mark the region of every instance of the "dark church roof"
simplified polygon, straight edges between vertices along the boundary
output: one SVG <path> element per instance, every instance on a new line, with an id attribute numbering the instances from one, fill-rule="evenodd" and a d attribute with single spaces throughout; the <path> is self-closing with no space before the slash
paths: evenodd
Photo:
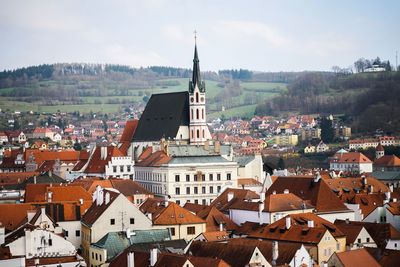
<path id="1" fill-rule="evenodd" d="M 175 138 L 181 125 L 189 126 L 189 105 L 188 98 L 189 100 L 188 92 L 174 92 L 176 93 L 154 94 L 152 95 L 141 117 L 132 141 L 157 141 L 162 138 L 169 139 Z"/>

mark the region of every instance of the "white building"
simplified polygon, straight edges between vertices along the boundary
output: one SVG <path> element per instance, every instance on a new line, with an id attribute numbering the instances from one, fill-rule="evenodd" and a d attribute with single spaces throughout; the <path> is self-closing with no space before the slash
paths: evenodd
<path id="1" fill-rule="evenodd" d="M 237 188 L 237 169 L 238 165 L 233 159 L 232 147 L 225 145 L 221 145 L 217 142 L 211 145 L 207 141 L 204 146 L 182 145 L 160 145 L 165 149 L 153 152 L 151 147 L 142 154 L 147 155 L 135 165 L 135 179 L 143 186 L 157 195 L 162 196 L 167 196 L 173 201 L 182 205 L 187 202 L 205 204 L 209 204 L 216 198 L 223 188 L 230 187 Z"/>
<path id="2" fill-rule="evenodd" d="M 359 152 L 349 152 L 339 153 L 338 151 L 330 161 L 330 169 L 336 171 L 345 171 L 353 173 L 371 173 L 373 169 L 372 166 L 373 164 L 371 160 L 363 154 Z"/>

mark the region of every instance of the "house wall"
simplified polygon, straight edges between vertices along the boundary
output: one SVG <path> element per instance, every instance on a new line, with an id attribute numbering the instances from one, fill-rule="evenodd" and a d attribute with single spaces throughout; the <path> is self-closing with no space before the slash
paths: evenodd
<path id="1" fill-rule="evenodd" d="M 344 220 L 349 219 L 350 221 L 354 221 L 355 219 L 355 212 L 352 210 L 347 211 L 349 212 L 344 212 L 320 213 L 316 213 L 317 215 L 326 220 L 327 220 L 332 223 L 337 219 Z"/>
<path id="2" fill-rule="evenodd" d="M 173 240 L 184 239 L 187 241 L 189 241 L 202 233 L 206 231 L 206 223 L 198 223 L 196 224 L 190 224 L 170 225 L 155 225 L 154 224 L 153 229 L 169 229 L 174 228 L 175 230 L 175 235 L 172 235 L 172 231 L 171 234 L 171 239 Z M 187 233 L 188 227 L 195 227 L 195 233 L 193 234 L 189 234 Z"/>
<path id="3" fill-rule="evenodd" d="M 306 248 L 302 245 L 299 250 L 297 250 L 295 254 L 293 259 L 290 261 L 289 265 L 293 267 L 294 267 L 313 266 L 313 262 L 314 262 L 311 256 L 308 252 Z M 279 243 L 278 246 L 279 248 Z"/>
<path id="4" fill-rule="evenodd" d="M 25 257 L 20 257 L 22 258 L 15 258 L 3 260 L 0 260 L 0 267 L 25 267 Z"/>
<path id="5" fill-rule="evenodd" d="M 389 239 L 386 246 L 386 249 L 400 250 L 400 240 L 396 239 L 398 240 Z"/>
<path id="6" fill-rule="evenodd" d="M 354 211 L 354 220 L 357 221 L 363 221 L 364 217 L 363 213 L 362 215 L 362 211 L 359 207 L 359 204 L 355 204 L 343 203 L 347 206 L 346 207 Z"/>
<path id="7" fill-rule="evenodd" d="M 338 267 L 344 267 L 340 260 L 339 259 L 336 254 L 333 254 L 328 261 L 328 266 L 331 267 L 331 266 Z"/>
<path id="8" fill-rule="evenodd" d="M 368 222 L 385 222 L 386 214 L 386 208 L 382 207 L 378 207 L 365 217 L 363 221 Z"/>
<path id="9" fill-rule="evenodd" d="M 107 250 L 105 249 L 99 248 L 94 246 L 90 246 L 89 252 L 90 264 L 94 266 L 100 266 L 100 265 L 105 263 L 107 259 Z"/>
<path id="10" fill-rule="evenodd" d="M 251 222 L 255 222 L 259 223 L 260 221 L 259 213 L 258 211 L 240 210 L 234 209 L 230 209 L 229 212 L 229 216 L 232 221 L 239 225 L 247 221 Z M 270 213 L 264 212 L 262 212 L 261 221 L 261 223 L 270 223 Z"/>
<path id="11" fill-rule="evenodd" d="M 79 221 L 62 221 L 58 222 L 59 226 L 63 228 L 66 231 L 68 231 L 68 237 L 66 237 L 67 240 L 73 244 L 76 249 L 80 248 L 81 244 L 82 231 L 81 222 Z M 79 231 L 79 235 L 76 234 L 78 234 L 77 231 Z"/>
<path id="12" fill-rule="evenodd" d="M 267 261 L 265 257 L 257 247 L 256 247 L 250 259 L 248 266 L 264 266 L 269 267 L 271 266 L 269 262 Z"/>
<path id="13" fill-rule="evenodd" d="M 134 179 L 134 162 L 132 158 L 133 157 L 127 156 L 129 157 L 112 157 L 110 162 L 105 166 L 105 176 L 108 177 L 120 178 L 129 179 Z"/>
<path id="14" fill-rule="evenodd" d="M 263 182 L 262 178 L 264 177 L 263 174 L 263 163 L 261 155 L 257 154 L 256 156 L 255 154 L 255 159 L 248 163 L 246 166 L 238 168 L 238 178 L 253 178 L 260 182 Z"/>
<path id="15" fill-rule="evenodd" d="M 390 212 L 387 209 L 386 212 L 386 219 L 387 223 L 389 223 L 398 230 L 400 231 L 400 216 L 398 215 L 394 215 Z"/>
<path id="16" fill-rule="evenodd" d="M 353 250 L 358 249 L 361 247 L 374 247 L 376 248 L 377 246 L 375 242 L 368 232 L 367 232 L 365 228 L 363 227 L 356 239 L 355 242 L 349 249 Z M 362 242 L 359 242 L 360 241 Z"/>
<path id="17" fill-rule="evenodd" d="M 320 264 L 324 261 L 328 261 L 332 254 L 336 252 L 341 252 L 346 250 L 346 238 L 341 238 L 335 239 L 329 231 L 326 231 L 325 233 L 318 244 L 318 264 Z"/>

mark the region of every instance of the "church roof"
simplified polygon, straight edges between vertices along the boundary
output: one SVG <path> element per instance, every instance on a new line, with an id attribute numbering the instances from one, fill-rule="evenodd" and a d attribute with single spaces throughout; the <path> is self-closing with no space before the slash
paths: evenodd
<path id="1" fill-rule="evenodd" d="M 176 93 L 154 94 L 152 95 L 139 121 L 137 128 L 133 137 L 133 141 L 158 141 L 162 138 L 169 139 L 175 139 L 180 125 L 189 126 L 189 113 L 188 92 L 174 92 Z"/>

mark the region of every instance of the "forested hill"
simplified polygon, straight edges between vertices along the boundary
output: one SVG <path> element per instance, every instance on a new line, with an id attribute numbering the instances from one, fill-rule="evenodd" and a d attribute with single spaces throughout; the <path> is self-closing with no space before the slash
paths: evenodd
<path id="1" fill-rule="evenodd" d="M 387 132 L 398 133 L 400 128 L 400 71 L 395 72 L 363 73 L 342 75 L 315 73 L 307 73 L 301 76 L 288 85 L 288 90 L 281 93 L 281 95 L 258 104 L 256 110 L 256 114 L 272 114 L 277 115 L 283 112 L 297 112 L 305 114 L 319 113 L 326 114 L 343 114 L 347 116 L 352 123 L 355 131 L 364 132 L 371 132 L 377 129 L 381 129 Z"/>

